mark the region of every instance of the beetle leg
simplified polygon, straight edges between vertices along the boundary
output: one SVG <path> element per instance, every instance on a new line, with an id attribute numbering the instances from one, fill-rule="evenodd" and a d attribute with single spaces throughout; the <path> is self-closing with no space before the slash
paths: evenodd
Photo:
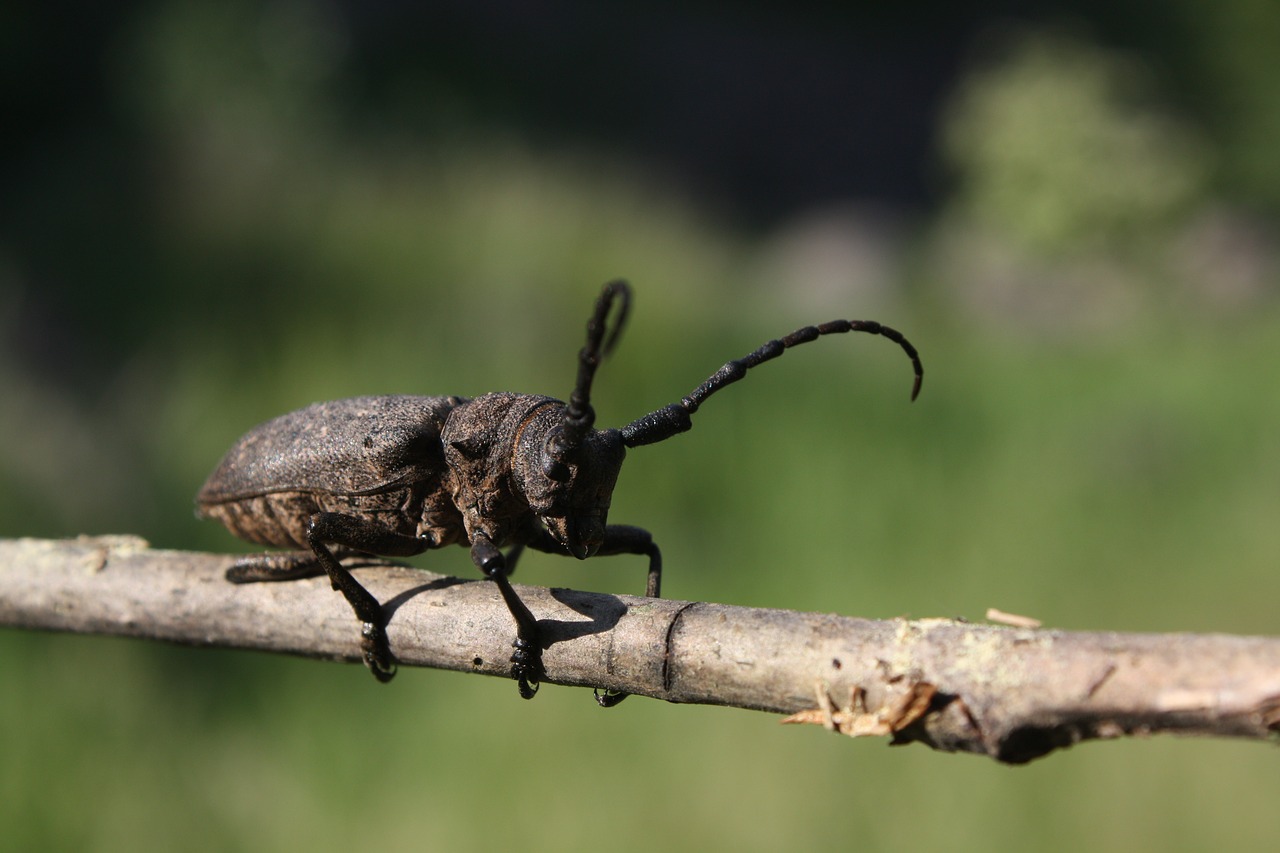
<path id="1" fill-rule="evenodd" d="M 272 552 L 244 557 L 236 560 L 227 570 L 225 574 L 227 581 L 238 584 L 292 580 L 316 576 L 325 574 L 325 570 L 312 551 L 297 551 L 295 552 Z M 340 560 L 352 553 L 349 549 L 334 549 L 334 557 Z"/>
<path id="2" fill-rule="evenodd" d="M 638 527 L 623 525 L 606 525 L 604 542 L 597 552 L 597 556 L 606 556 L 622 554 L 647 555 L 649 560 L 645 597 L 660 597 L 662 563 L 660 551 L 652 539 L 652 535 L 648 531 Z"/>
<path id="3" fill-rule="evenodd" d="M 604 539 L 595 556 L 606 556 L 622 554 L 647 555 L 649 560 L 645 597 L 660 597 L 662 565 L 661 554 L 650 533 L 642 528 L 624 525 L 606 525 Z M 543 534 L 529 543 L 532 548 L 548 553 L 565 554 L 565 548 L 544 530 Z M 595 692 L 596 701 L 602 707 L 608 708 L 617 705 L 630 694 L 610 689 L 602 692 L 598 687 Z"/>
<path id="4" fill-rule="evenodd" d="M 508 564 L 508 560 L 491 540 L 481 534 L 474 534 L 471 551 L 472 561 L 491 580 L 496 584 L 517 626 L 517 636 L 513 644 L 515 651 L 510 660 L 513 665 L 512 676 L 518 683 L 519 692 L 522 698 L 530 699 L 536 694 L 542 674 L 541 645 L 535 617 L 515 592 L 508 578 L 511 568 Z M 511 558 L 517 560 L 523 548 L 518 545 L 512 549 Z"/>
<path id="5" fill-rule="evenodd" d="M 623 525 L 606 525 L 604 540 L 594 556 L 609 556 L 623 554 L 648 555 L 649 561 L 645 597 L 660 597 L 662 566 L 661 553 L 648 531 L 638 527 Z M 540 534 L 529 542 L 529 546 L 544 553 L 567 555 L 566 547 L 560 543 L 545 529 Z"/>
<path id="6" fill-rule="evenodd" d="M 606 556 L 620 554 L 648 555 L 649 560 L 645 597 L 660 597 L 662 564 L 660 551 L 648 531 L 638 527 L 623 525 L 607 525 L 605 531 L 605 538 L 596 556 Z M 601 692 L 598 688 L 595 693 L 596 702 L 603 708 L 614 707 L 630 694 L 612 689 Z"/>
<path id="7" fill-rule="evenodd" d="M 380 604 L 341 564 L 325 543 L 337 545 L 341 554 L 353 550 L 383 556 L 411 556 L 426 550 L 427 544 L 424 540 L 395 533 L 378 524 L 359 517 L 331 512 L 324 512 L 311 515 L 307 528 L 307 540 L 318 562 L 328 576 L 334 589 L 342 592 L 363 624 L 361 646 L 365 664 L 380 682 L 389 681 L 396 672 L 385 630 L 385 618 Z"/>

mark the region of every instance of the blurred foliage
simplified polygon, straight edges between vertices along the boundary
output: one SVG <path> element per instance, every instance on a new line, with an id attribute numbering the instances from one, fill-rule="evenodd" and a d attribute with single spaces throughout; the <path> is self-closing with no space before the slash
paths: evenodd
<path id="1" fill-rule="evenodd" d="M 1135 326 L 1166 323 L 1168 311 L 1247 309 L 1274 298 L 1278 272 L 1272 231 L 1212 191 L 1217 153 L 1203 135 L 1162 97 L 1152 69 L 1140 56 L 1102 48 L 1074 33 L 1013 30 L 993 37 L 944 112 L 941 143 L 954 180 L 954 191 L 936 228 L 932 250 L 935 274 L 972 316 L 1002 325 L 1011 318 L 1033 334 L 1132 333 Z"/>
<path id="2" fill-rule="evenodd" d="M 1276 141 L 1280 136 L 1280 87 L 1275 86 L 1276 46 L 1280 41 L 1280 8 L 1268 0 L 1235 0 L 1214 5 L 1211 10 L 1192 0 L 1177 5 L 1185 29 L 1177 55 L 1185 65 L 1181 81 L 1185 87 L 1184 98 L 1202 114 L 1207 131 L 1215 138 L 1220 156 L 1219 184 L 1225 192 L 1247 204 L 1268 210 L 1273 216 L 1280 212 L 1280 158 L 1275 157 Z"/>
<path id="3" fill-rule="evenodd" d="M 981 225 L 999 230 L 1006 240 L 1031 252 L 1054 255 L 1111 252 L 1167 236 L 1169 227 L 1203 196 L 1209 167 L 1206 150 L 1186 125 L 1155 107 L 1148 70 L 1136 61 L 1067 36 L 1035 34 L 1014 41 L 1007 55 L 968 77 L 953 103 L 941 143 L 960 177 L 952 202 Z"/>
<path id="4" fill-rule="evenodd" d="M 689 198 L 670 174 L 593 145 L 532 143 L 517 129 L 472 121 L 439 89 L 418 94 L 445 117 L 421 131 L 346 117 L 343 25 L 326 4 L 157 3 L 117 35 L 102 85 L 128 155 L 103 179 L 92 140 L 78 140 L 33 166 L 21 219 L 0 240 L 0 531 L 5 535 L 142 534 L 164 548 L 248 549 L 190 514 L 192 495 L 225 448 L 250 425 L 313 400 L 365 393 L 568 392 L 590 301 L 603 280 L 625 274 L 638 291 L 631 328 L 596 383 L 600 423 L 616 425 L 679 398 L 723 362 L 803 323 L 873 312 L 919 345 L 928 373 L 920 401 L 908 407 L 909 367 L 894 346 L 863 335 L 803 346 L 707 404 L 690 434 L 633 452 L 616 491 L 612 519 L 651 528 L 665 552 L 669 596 L 873 616 L 981 616 L 989 605 L 1033 615 L 1058 628 L 1275 633 L 1280 339 L 1270 231 L 1234 212 L 1213 167 L 1237 157 L 1164 100 L 1151 68 L 1086 41 L 1034 38 L 968 76 L 949 115 L 961 180 L 938 228 L 914 239 L 838 211 L 749 236 Z M 1277 836 L 1275 755 L 1255 744 L 1161 740 L 1089 745 L 1020 769 L 781 727 L 759 714 L 633 700 L 606 714 L 583 691 L 548 688 L 524 704 L 507 681 L 407 669 L 383 688 L 359 668 L 251 654 L 6 631 L 0 635 L 0 823 L 15 850 L 411 849 L 674 849 L 945 846 L 949 849 L 1260 849 Z M 530 554 L 521 581 L 637 592 L 642 568 L 625 558 L 579 563 Z M 937 263 L 950 236 L 1000 254 L 1012 289 L 1047 300 L 1030 320 L 1018 300 L 955 301 L 1000 277 Z M 1090 281 L 1109 334 L 1078 334 L 1079 281 Z M 473 576 L 464 550 L 425 556 L 430 568 Z M 1229 304 L 1204 298 L 1235 275 L 1247 296 Z M 1209 220 L 1231 239 L 1195 242 Z M 863 270 L 885 279 L 868 291 Z"/>

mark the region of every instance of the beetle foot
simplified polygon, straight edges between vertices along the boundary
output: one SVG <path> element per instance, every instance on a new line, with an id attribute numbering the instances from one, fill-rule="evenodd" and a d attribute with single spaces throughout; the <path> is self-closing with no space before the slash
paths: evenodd
<path id="1" fill-rule="evenodd" d="M 595 688 L 594 693 L 595 700 L 600 707 L 605 708 L 613 708 L 631 694 L 610 688 L 603 690 L 599 688 Z"/>
<path id="2" fill-rule="evenodd" d="M 525 639 L 517 637 L 512 644 L 516 650 L 510 658 L 512 665 L 512 676 L 518 683 L 519 695 L 524 699 L 531 699 L 538 691 L 542 671 L 541 654 L 540 650 L 536 645 Z"/>
<path id="3" fill-rule="evenodd" d="M 376 623 L 364 622 L 362 626 L 362 635 L 361 648 L 365 664 L 379 683 L 387 683 L 395 676 L 397 669 L 391 655 L 385 629 Z"/>

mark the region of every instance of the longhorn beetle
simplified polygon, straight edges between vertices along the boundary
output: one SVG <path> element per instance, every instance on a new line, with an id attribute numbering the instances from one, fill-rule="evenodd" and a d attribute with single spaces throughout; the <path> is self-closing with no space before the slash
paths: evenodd
<path id="1" fill-rule="evenodd" d="M 855 331 L 880 335 L 898 344 L 911 359 L 915 375 L 911 400 L 919 393 L 924 371 L 916 349 L 898 331 L 873 321 L 839 320 L 803 328 L 724 365 L 681 401 L 644 415 L 620 429 L 595 430 L 590 394 L 595 371 L 616 343 L 628 316 L 631 288 L 621 280 L 605 285 L 588 322 L 586 343 L 579 353 L 577 382 L 567 403 L 544 396 L 499 392 L 471 399 L 453 396 L 368 396 L 315 404 L 256 426 L 233 446 L 196 496 L 198 515 L 220 521 L 236 536 L 256 543 L 299 550 L 253 556 L 237 561 L 225 574 L 232 583 L 284 580 L 326 574 L 334 589 L 343 593 L 361 622 L 364 663 L 381 683 L 396 674 L 380 604 L 339 561 L 355 554 L 402 558 L 455 543 L 469 545 L 473 563 L 497 586 L 516 624 L 512 672 L 523 698 L 533 697 L 543 671 L 537 621 L 507 580 L 524 547 L 583 559 L 596 555 L 636 554 L 648 557 L 647 597 L 660 594 L 661 555 L 648 530 L 606 523 L 611 497 L 626 449 L 661 442 L 691 428 L 691 417 L 708 397 L 790 348 L 825 335 Z M 601 706 L 615 705 L 625 693 L 596 694 Z"/>

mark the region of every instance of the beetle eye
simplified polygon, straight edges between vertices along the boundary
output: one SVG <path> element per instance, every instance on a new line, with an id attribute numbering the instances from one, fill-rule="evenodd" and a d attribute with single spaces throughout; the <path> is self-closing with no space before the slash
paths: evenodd
<path id="1" fill-rule="evenodd" d="M 554 481 L 559 482 L 564 482 L 570 480 L 570 470 L 566 464 L 553 458 L 544 459 L 542 470 L 545 476 Z"/>

